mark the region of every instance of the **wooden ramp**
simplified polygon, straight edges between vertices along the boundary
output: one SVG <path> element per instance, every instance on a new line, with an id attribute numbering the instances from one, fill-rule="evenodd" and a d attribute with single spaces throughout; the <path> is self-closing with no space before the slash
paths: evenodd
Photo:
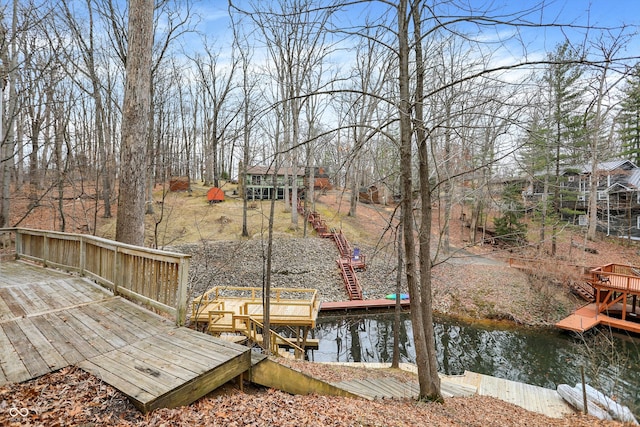
<path id="1" fill-rule="evenodd" d="M 528 384 L 476 373 L 469 371 L 465 371 L 464 375 L 456 376 L 447 376 L 447 381 L 473 386 L 477 387 L 477 395 L 490 396 L 519 406 L 530 411 L 546 415 L 555 418 L 561 418 L 567 415 L 575 413 L 575 410 L 554 390 Z"/>
<path id="2" fill-rule="evenodd" d="M 480 395 L 494 397 L 504 401 L 518 405 L 530 411 L 556 418 L 561 418 L 566 415 L 575 413 L 574 409 L 560 397 L 557 391 L 536 386 L 476 373 L 466 370 L 463 375 L 448 375 L 440 374 L 441 384 L 441 391 L 444 397 Z M 418 393 L 417 384 L 413 385 L 408 383 L 394 382 L 385 379 L 381 381 L 375 380 L 362 380 L 346 381 L 336 384 L 343 388 L 368 399 L 383 398 L 390 398 L 417 397 Z M 332 364 L 369 368 L 390 368 L 390 363 L 352 363 L 328 362 Z M 416 364 L 401 363 L 399 368 L 417 374 L 417 368 Z"/>
<path id="3" fill-rule="evenodd" d="M 177 328 L 173 322 L 112 294 L 88 280 L 56 271 L 18 262 L 0 262 L 0 384 L 25 381 L 70 365 L 77 365 L 123 392 L 143 413 L 161 407 L 172 407 L 188 404 L 249 369 L 251 365 L 251 349 L 184 328 Z"/>

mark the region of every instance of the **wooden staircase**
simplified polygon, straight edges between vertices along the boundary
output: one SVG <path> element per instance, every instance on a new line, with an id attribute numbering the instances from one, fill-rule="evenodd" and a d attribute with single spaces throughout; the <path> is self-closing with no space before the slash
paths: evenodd
<path id="1" fill-rule="evenodd" d="M 350 245 L 343 233 L 341 231 L 337 232 L 332 232 L 332 236 L 340 254 L 341 258 L 347 258 L 347 259 L 351 258 L 351 253 L 352 253 Z"/>
<path id="2" fill-rule="evenodd" d="M 349 300 L 363 300 L 363 294 L 362 287 L 357 279 L 356 271 L 366 270 L 366 263 L 364 254 L 361 254 L 358 248 L 353 249 L 345 236 L 341 230 L 328 229 L 326 222 L 321 218 L 319 213 L 306 211 L 303 206 L 302 202 L 298 199 L 297 208 L 298 212 L 304 215 L 316 231 L 319 237 L 332 238 L 335 243 L 339 253 L 340 257 L 337 261 Z"/>
<path id="3" fill-rule="evenodd" d="M 571 282 L 569 286 L 572 293 L 580 297 L 586 301 L 590 302 L 594 302 L 595 298 L 594 289 L 590 282 L 586 281 L 579 281 L 575 282 Z"/>
<path id="4" fill-rule="evenodd" d="M 220 335 L 220 338 L 237 343 L 249 341 L 266 350 L 264 343 L 264 325 L 259 321 L 249 315 L 241 315 L 228 313 L 232 318 L 233 330 L 222 335 L 219 331 L 219 325 L 215 322 L 216 316 L 221 313 L 210 312 L 210 320 L 208 331 L 215 335 Z M 303 359 L 305 353 L 304 349 L 291 339 L 283 336 L 275 331 L 269 329 L 270 340 L 269 350 L 271 354 L 278 355 L 282 357 L 290 358 Z M 293 354 L 288 350 L 293 349 Z"/>
<path id="5" fill-rule="evenodd" d="M 332 383 L 334 386 L 369 400 L 382 399 L 414 399 L 418 397 L 419 393 L 419 385 L 417 381 L 402 381 L 394 377 L 384 377 L 386 378 L 350 380 Z M 473 386 L 465 384 L 457 384 L 453 382 L 449 382 L 445 378 L 441 378 L 441 392 L 445 398 L 469 396 L 476 394 L 477 388 Z"/>
<path id="6" fill-rule="evenodd" d="M 344 258 L 340 258 L 337 262 L 340 268 L 341 273 L 345 286 L 347 292 L 350 300 L 363 300 L 363 295 L 362 288 L 359 282 L 355 271 L 352 265 L 349 260 Z"/>

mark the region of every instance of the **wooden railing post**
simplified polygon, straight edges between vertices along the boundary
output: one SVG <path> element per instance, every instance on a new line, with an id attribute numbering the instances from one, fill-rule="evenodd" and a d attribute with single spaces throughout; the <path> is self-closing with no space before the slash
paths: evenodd
<path id="1" fill-rule="evenodd" d="M 80 275 L 83 276 L 85 275 L 86 255 L 86 244 L 85 239 L 81 236 L 80 235 L 79 244 L 79 248 L 80 246 L 79 253 L 80 259 L 79 261 Z"/>
<path id="2" fill-rule="evenodd" d="M 187 258 L 181 258 L 178 267 L 178 283 L 176 307 L 177 308 L 176 319 L 176 324 L 179 326 L 183 326 L 186 322 L 186 312 L 188 295 L 187 292 L 188 281 L 189 259 Z"/>
<path id="3" fill-rule="evenodd" d="M 48 236 L 46 232 L 43 235 L 44 242 L 43 247 L 43 263 L 45 267 L 47 266 L 47 262 L 49 259 L 49 245 Z"/>
<path id="4" fill-rule="evenodd" d="M 114 295 L 118 295 L 118 284 L 120 280 L 120 269 L 121 269 L 119 257 L 118 247 L 116 246 L 114 249 L 114 261 L 113 284 L 113 289 Z"/>
<path id="5" fill-rule="evenodd" d="M 23 239 L 22 234 L 20 230 L 16 229 L 15 232 L 15 236 L 16 244 L 15 242 L 16 255 L 16 259 L 18 259 L 23 253 Z"/>

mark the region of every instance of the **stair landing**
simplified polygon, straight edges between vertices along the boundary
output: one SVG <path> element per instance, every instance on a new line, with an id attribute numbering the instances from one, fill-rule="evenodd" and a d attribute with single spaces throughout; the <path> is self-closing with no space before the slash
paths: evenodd
<path id="1" fill-rule="evenodd" d="M 77 365 L 121 391 L 144 413 L 162 407 L 173 407 L 189 404 L 249 369 L 251 365 L 250 349 L 185 328 L 176 327 L 173 322 L 112 294 L 87 279 L 19 262 L 0 262 L 0 384 L 22 382 L 71 365 Z"/>

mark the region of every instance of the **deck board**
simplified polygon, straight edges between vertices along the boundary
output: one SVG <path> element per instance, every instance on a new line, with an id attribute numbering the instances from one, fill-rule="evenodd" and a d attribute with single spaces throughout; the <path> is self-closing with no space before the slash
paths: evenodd
<path id="1" fill-rule="evenodd" d="M 22 330 L 16 321 L 13 321 L 2 324 L 5 333 L 8 337 L 11 344 L 27 369 L 31 377 L 37 377 L 52 371 L 47 363 L 42 358 L 40 354 L 35 347 L 29 340 L 25 338 Z"/>
<path id="2" fill-rule="evenodd" d="M 631 321 L 624 320 L 609 316 L 605 313 L 597 313 L 596 303 L 591 303 L 580 308 L 572 314 L 558 322 L 556 326 L 563 329 L 578 332 L 584 332 L 599 325 L 604 325 L 636 333 L 640 333 L 640 323 Z"/>
<path id="3" fill-rule="evenodd" d="M 15 318 L 15 315 L 13 314 L 11 309 L 5 300 L 5 295 L 6 291 L 4 288 L 0 288 L 0 322 L 7 320 L 9 320 Z"/>
<path id="4" fill-rule="evenodd" d="M 86 341 L 83 336 L 78 333 L 55 314 L 47 314 L 47 315 L 35 317 L 33 321 L 38 327 L 45 331 L 47 336 L 59 350 L 61 354 L 67 361 L 71 365 L 88 358 L 96 356 L 100 353 Z"/>
<path id="5" fill-rule="evenodd" d="M 9 382 L 21 382 L 31 378 L 31 375 L 22 361 L 19 355 L 15 349 L 1 325 L 0 326 L 0 368 L 3 373 L 2 383 Z"/>
<path id="6" fill-rule="evenodd" d="M 126 394 L 139 409 L 145 412 L 160 407 L 171 407 L 190 403 L 245 371 L 251 366 L 251 350 L 189 329 L 176 327 L 173 322 L 117 296 L 86 279 L 19 262 L 0 262 L 0 384 L 21 382 L 73 364 L 85 369 Z"/>
<path id="7" fill-rule="evenodd" d="M 5 288 L 0 288 L 0 298 L 4 301 L 4 305 L 8 309 L 8 313 L 4 313 L 9 319 L 18 318 L 25 316 L 26 312 L 22 306 L 16 298 L 15 294 L 12 292 L 12 288 L 7 287 Z"/>
<path id="8" fill-rule="evenodd" d="M 52 344 L 49 337 L 45 337 L 40 329 L 36 325 L 31 318 L 17 320 L 16 322 L 22 331 L 24 335 L 38 352 L 43 361 L 47 364 L 48 368 L 47 372 L 60 369 L 68 365 L 67 361 L 64 358 Z"/>

